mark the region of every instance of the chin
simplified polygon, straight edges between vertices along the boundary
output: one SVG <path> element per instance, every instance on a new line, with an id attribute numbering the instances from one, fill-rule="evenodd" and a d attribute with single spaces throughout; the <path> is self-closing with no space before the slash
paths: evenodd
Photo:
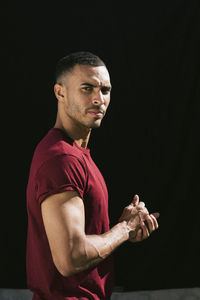
<path id="1" fill-rule="evenodd" d="M 93 129 L 98 128 L 101 126 L 101 119 L 100 121 L 96 121 L 96 122 L 92 124 L 91 128 Z"/>
<path id="2" fill-rule="evenodd" d="M 83 123 L 82 124 L 88 128 L 91 129 L 99 128 L 101 125 L 101 123 L 102 119 L 96 119 L 98 120 L 93 120 L 91 123 L 91 121 Z"/>

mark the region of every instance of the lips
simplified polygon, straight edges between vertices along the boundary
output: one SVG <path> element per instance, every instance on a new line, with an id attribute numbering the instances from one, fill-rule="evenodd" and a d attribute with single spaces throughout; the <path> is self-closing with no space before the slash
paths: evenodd
<path id="1" fill-rule="evenodd" d="M 98 117 L 103 117 L 105 113 L 103 110 L 89 110 L 88 113 L 93 115 L 94 116 L 100 118 Z"/>

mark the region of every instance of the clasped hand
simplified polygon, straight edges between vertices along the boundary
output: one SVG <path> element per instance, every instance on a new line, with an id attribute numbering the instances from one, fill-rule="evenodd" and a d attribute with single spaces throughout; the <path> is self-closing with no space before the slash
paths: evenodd
<path id="1" fill-rule="evenodd" d="M 129 232 L 129 241 L 134 242 L 138 242 L 143 240 L 149 237 L 152 232 L 159 228 L 157 220 L 158 216 L 159 218 L 159 213 L 154 213 L 150 214 L 145 206 L 144 202 L 140 202 L 139 200 L 139 196 L 135 195 L 131 204 L 125 207 L 121 216 L 119 220 L 119 222 L 126 221 L 127 223 L 128 228 Z"/>

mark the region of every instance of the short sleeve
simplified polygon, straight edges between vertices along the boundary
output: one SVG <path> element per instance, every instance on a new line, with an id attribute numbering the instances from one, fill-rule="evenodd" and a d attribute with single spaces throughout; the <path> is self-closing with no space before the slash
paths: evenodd
<path id="1" fill-rule="evenodd" d="M 87 180 L 87 176 L 86 169 L 84 163 L 79 160 L 79 159 L 72 155 L 61 155 L 52 158 L 42 164 L 38 171 L 36 175 L 36 197 L 39 204 L 47 197 L 53 194 L 60 193 L 69 190 L 76 190 L 80 195 L 82 199 L 86 185 Z"/>

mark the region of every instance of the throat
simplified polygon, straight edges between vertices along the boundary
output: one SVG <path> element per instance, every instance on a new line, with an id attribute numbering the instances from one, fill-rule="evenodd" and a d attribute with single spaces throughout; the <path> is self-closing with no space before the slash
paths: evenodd
<path id="1" fill-rule="evenodd" d="M 87 148 L 91 132 L 91 128 L 88 128 L 77 122 L 76 123 L 73 119 L 73 123 L 70 118 L 62 120 L 61 119 L 58 114 L 54 128 L 59 128 L 64 132 L 72 139 L 76 142 L 77 145 L 83 148 Z"/>
<path id="2" fill-rule="evenodd" d="M 82 140 L 82 142 L 80 142 L 79 146 L 81 146 L 83 148 L 87 148 L 88 143 L 88 139 L 86 142 L 86 140 Z M 78 144 L 77 140 L 76 143 Z"/>
<path id="3" fill-rule="evenodd" d="M 66 128 L 63 126 L 58 126 L 58 124 L 55 124 L 54 128 L 58 128 L 62 130 L 68 136 L 75 141 L 77 145 L 83 148 L 87 148 L 87 147 L 89 140 L 91 132 L 91 129 L 86 131 L 80 130 L 82 131 L 75 131 L 71 129 L 73 128 Z"/>
<path id="4" fill-rule="evenodd" d="M 84 137 L 83 136 L 79 137 L 81 136 L 78 137 L 78 136 L 75 138 L 73 138 L 77 145 L 83 148 L 87 148 L 87 146 L 88 144 L 91 131 Z"/>

